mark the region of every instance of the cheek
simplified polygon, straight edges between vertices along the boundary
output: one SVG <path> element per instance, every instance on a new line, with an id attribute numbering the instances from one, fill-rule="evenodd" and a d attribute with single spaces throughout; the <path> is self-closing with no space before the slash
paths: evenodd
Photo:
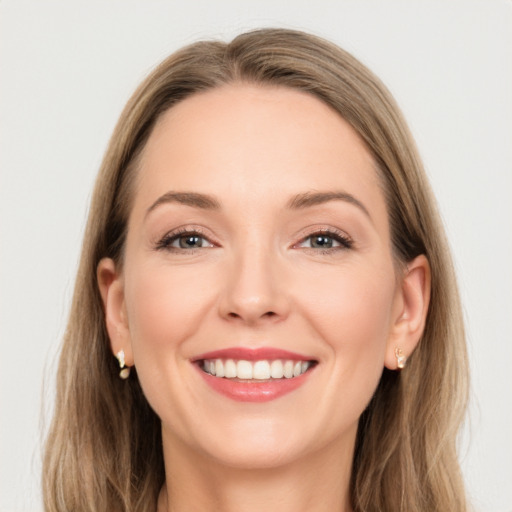
<path id="1" fill-rule="evenodd" d="M 372 396 L 383 370 L 387 343 L 392 323 L 393 300 L 395 293 L 394 271 L 388 268 L 372 267 L 367 269 L 352 268 L 348 271 L 331 272 L 330 279 L 324 281 L 329 284 L 321 292 L 317 287 L 315 292 L 304 296 L 308 301 L 302 306 L 318 336 L 322 339 L 326 347 L 326 360 L 330 368 L 332 394 L 343 393 L 345 404 L 352 403 L 355 408 L 355 415 L 360 414 Z"/>
<path id="2" fill-rule="evenodd" d="M 186 401 L 194 401 L 195 391 L 190 388 L 190 372 L 194 371 L 191 366 L 188 357 L 193 354 L 202 320 L 211 307 L 213 286 L 203 271 L 192 270 L 186 266 L 175 268 L 159 263 L 150 264 L 142 262 L 129 277 L 125 290 L 126 303 L 131 343 L 137 375 L 145 395 L 152 407 L 165 424 L 173 424 L 173 429 L 186 435 L 190 409 Z"/>
<path id="3" fill-rule="evenodd" d="M 192 338 L 200 323 L 201 318 L 210 303 L 212 286 L 205 282 L 206 277 L 203 272 L 186 268 L 174 269 L 164 265 L 141 265 L 131 280 L 126 291 L 129 325 L 136 366 L 146 359 L 174 358 L 178 360 L 182 359 L 181 351 L 183 342 Z"/>
<path id="4" fill-rule="evenodd" d="M 337 271 L 331 272 L 322 279 L 317 276 L 314 282 L 308 284 L 309 293 L 299 293 L 307 302 L 304 306 L 304 310 L 310 312 L 311 319 L 324 334 L 324 338 L 329 341 L 333 348 L 360 349 L 367 345 L 386 338 L 390 327 L 392 305 L 395 292 L 394 272 L 387 266 L 378 266 L 366 268 L 359 268 L 355 266 L 350 268 L 342 268 Z M 318 286 L 319 283 L 326 283 L 322 286 Z"/>

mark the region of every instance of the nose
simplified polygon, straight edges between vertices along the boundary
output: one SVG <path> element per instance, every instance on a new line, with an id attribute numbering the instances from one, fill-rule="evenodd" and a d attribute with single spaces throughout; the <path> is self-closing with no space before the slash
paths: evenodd
<path id="1" fill-rule="evenodd" d="M 289 315 L 290 303 L 286 293 L 285 277 L 283 270 L 278 268 L 277 257 L 264 250 L 253 248 L 234 258 L 227 270 L 222 293 L 219 304 L 219 312 L 222 317 L 228 320 L 254 326 L 259 324 L 274 323 L 284 320 Z"/>

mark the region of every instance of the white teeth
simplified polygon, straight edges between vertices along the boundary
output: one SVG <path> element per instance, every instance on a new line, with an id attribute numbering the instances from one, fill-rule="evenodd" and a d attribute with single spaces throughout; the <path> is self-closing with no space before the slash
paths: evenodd
<path id="1" fill-rule="evenodd" d="M 294 362 L 290 360 L 287 360 L 284 365 L 283 371 L 285 379 L 286 378 L 292 378 L 293 376 L 293 372 Z"/>
<path id="2" fill-rule="evenodd" d="M 224 373 L 226 378 L 236 378 L 237 376 L 237 366 L 235 362 L 230 359 L 225 362 L 224 367 Z M 222 360 L 218 360 L 221 361 L 222 363 Z"/>
<path id="3" fill-rule="evenodd" d="M 270 366 L 270 369 L 271 377 L 274 378 L 278 379 L 283 378 L 284 375 L 283 364 L 281 360 L 273 360 Z"/>
<path id="4" fill-rule="evenodd" d="M 240 379 L 252 379 L 253 377 L 253 367 L 250 361 L 240 360 L 237 363 L 237 377 Z"/>
<path id="5" fill-rule="evenodd" d="M 231 359 L 226 360 L 218 359 L 212 359 L 210 360 L 204 360 L 202 367 L 204 371 L 212 376 L 230 378 L 237 378 L 243 380 L 261 380 L 289 378 L 297 377 L 306 372 L 310 367 L 312 363 L 308 361 L 280 360 L 274 360 L 270 361 L 266 360 L 253 361 L 241 360 L 236 361 Z"/>
<path id="6" fill-rule="evenodd" d="M 270 364 L 266 361 L 258 361 L 254 363 L 253 370 L 253 375 L 254 379 L 263 380 L 269 379 L 271 375 L 270 372 Z"/>
<path id="7" fill-rule="evenodd" d="M 218 359 L 216 360 L 215 361 L 215 375 L 218 377 L 224 377 L 225 375 L 225 371 L 223 362 L 219 359 Z"/>

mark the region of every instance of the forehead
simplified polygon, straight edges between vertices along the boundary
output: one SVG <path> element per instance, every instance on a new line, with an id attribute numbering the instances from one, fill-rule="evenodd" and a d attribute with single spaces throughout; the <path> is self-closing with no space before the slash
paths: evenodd
<path id="1" fill-rule="evenodd" d="M 235 84 L 194 95 L 174 106 L 161 116 L 154 129 L 143 152 L 138 180 L 136 203 L 150 204 L 161 194 L 171 190 L 200 192 L 232 198 L 286 201 L 289 195 L 312 190 L 344 189 L 372 203 L 383 202 L 378 176 L 372 157 L 352 127 L 334 110 L 312 95 L 289 88 Z"/>

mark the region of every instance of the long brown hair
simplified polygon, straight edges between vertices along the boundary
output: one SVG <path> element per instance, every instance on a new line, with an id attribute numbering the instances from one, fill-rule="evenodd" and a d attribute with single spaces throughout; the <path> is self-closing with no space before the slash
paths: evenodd
<path id="1" fill-rule="evenodd" d="M 448 247 L 432 194 L 411 135 L 393 99 L 381 82 L 354 57 L 323 39 L 300 32 L 281 29 L 265 29 L 242 34 L 229 43 L 213 41 L 195 43 L 176 52 L 159 65 L 138 88 L 126 106 L 113 133 L 97 179 L 89 215 L 69 321 L 64 339 L 58 374 L 55 415 L 47 439 L 43 470 L 45 510 L 50 511 L 155 511 L 157 495 L 165 479 L 159 417 L 149 408 L 134 371 L 128 382 L 119 380 L 117 362 L 111 353 L 96 276 L 97 263 L 105 256 L 122 265 L 127 222 L 133 199 L 132 184 L 141 152 L 159 116 L 173 105 L 198 92 L 237 82 L 289 87 L 310 93 L 337 111 L 359 134 L 374 158 L 386 195 L 394 255 L 398 265 L 425 253 L 431 266 L 432 291 L 425 333 L 401 374 L 385 370 L 373 399 L 360 419 L 351 482 L 351 498 L 354 511 L 461 512 L 466 510 L 465 495 L 456 452 L 456 436 L 464 414 L 467 397 L 467 361 L 461 308 Z"/>

